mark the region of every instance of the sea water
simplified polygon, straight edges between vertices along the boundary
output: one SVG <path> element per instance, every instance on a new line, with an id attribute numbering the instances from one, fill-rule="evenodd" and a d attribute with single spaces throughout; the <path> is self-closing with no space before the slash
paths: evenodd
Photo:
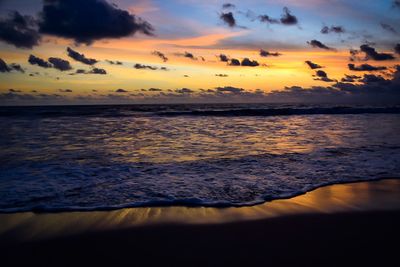
<path id="1" fill-rule="evenodd" d="M 275 199 L 291 197 L 328 184 L 393 177 L 400 177 L 400 107 L 353 107 L 274 105 L 136 105 L 102 106 L 26 107 L 0 107 L 0 212 L 35 211 L 94 210 L 141 206 L 179 205 L 202 206 L 235 206 L 252 205 Z"/>

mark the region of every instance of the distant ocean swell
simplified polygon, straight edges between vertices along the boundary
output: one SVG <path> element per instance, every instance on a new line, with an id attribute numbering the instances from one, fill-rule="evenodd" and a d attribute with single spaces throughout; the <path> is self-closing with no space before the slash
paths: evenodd
<path id="1" fill-rule="evenodd" d="M 169 116 L 180 116 L 184 115 L 189 116 L 254 116 L 279 116 L 302 115 L 322 115 L 355 114 L 400 114 L 400 108 L 343 108 L 338 107 L 334 108 L 288 108 L 266 109 L 248 109 L 226 110 L 212 110 L 200 111 L 168 112 L 158 113 L 158 115 Z"/>
<path id="2" fill-rule="evenodd" d="M 189 107 L 181 105 L 176 105 L 157 107 L 153 105 L 147 106 L 122 106 L 118 107 L 112 106 L 78 106 L 71 108 L 66 106 L 60 107 L 18 107 L 0 108 L 0 117 L 27 116 L 55 117 L 62 116 L 96 116 L 113 117 L 136 116 L 152 116 L 156 115 L 161 116 L 221 116 L 225 117 L 234 116 L 280 116 L 303 115 L 333 115 L 356 114 L 400 114 L 400 107 L 309 107 L 305 108 L 297 107 L 282 108 L 264 107 L 250 108 L 246 105 L 235 108 L 228 106 L 220 108 L 217 106 L 201 106 Z"/>

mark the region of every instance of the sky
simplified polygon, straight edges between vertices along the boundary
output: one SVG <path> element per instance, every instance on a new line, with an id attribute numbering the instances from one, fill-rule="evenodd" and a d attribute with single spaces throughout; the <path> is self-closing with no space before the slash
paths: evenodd
<path id="1" fill-rule="evenodd" d="M 310 102 L 400 103 L 400 1 L 386 0 L 366 0 L 362 1 L 342 0 L 251 0 L 247 1 L 183 0 L 0 0 L 0 105 L 83 104 L 143 103 Z"/>

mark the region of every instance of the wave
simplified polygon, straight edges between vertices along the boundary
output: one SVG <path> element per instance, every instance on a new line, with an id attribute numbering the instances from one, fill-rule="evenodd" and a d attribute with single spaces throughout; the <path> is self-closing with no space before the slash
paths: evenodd
<path id="1" fill-rule="evenodd" d="M 329 115 L 362 114 L 400 114 L 400 107 L 382 108 L 369 108 L 337 107 L 332 108 L 286 108 L 264 109 L 243 109 L 221 110 L 184 111 L 168 112 L 161 112 L 157 115 L 164 116 L 221 116 L 225 117 L 236 116 L 279 116 L 302 115 Z"/>
<path id="2" fill-rule="evenodd" d="M 246 202 L 238 203 L 226 201 L 209 201 L 196 198 L 191 198 L 167 200 L 153 200 L 141 202 L 124 203 L 119 205 L 99 206 L 83 207 L 85 206 L 54 207 L 42 205 L 33 207 L 14 208 L 6 208 L 0 209 L 0 214 L 5 214 L 25 212 L 44 213 L 69 212 L 79 212 L 102 211 L 109 211 L 128 208 L 168 207 L 207 207 L 211 208 L 248 207 L 259 205 L 273 201 L 293 198 L 318 189 L 323 187 L 342 184 L 348 184 L 362 182 L 370 182 L 388 179 L 400 179 L 400 177 L 377 177 L 379 178 L 359 179 L 348 181 L 325 182 L 318 185 L 311 185 L 301 190 L 278 196 L 265 196 L 257 200 Z"/>
<path id="3" fill-rule="evenodd" d="M 400 106 L 384 107 L 365 107 L 330 106 L 326 107 L 320 106 L 264 104 L 245 104 L 241 105 L 225 104 L 216 105 L 206 104 L 202 105 L 198 104 L 185 105 L 122 105 L 118 106 L 114 105 L 105 106 L 53 106 L 31 107 L 0 107 L 0 117 L 115 117 L 146 116 L 162 116 L 166 117 L 187 116 L 219 116 L 224 117 L 247 116 L 280 116 L 303 115 L 327 115 L 362 114 L 400 114 Z"/>

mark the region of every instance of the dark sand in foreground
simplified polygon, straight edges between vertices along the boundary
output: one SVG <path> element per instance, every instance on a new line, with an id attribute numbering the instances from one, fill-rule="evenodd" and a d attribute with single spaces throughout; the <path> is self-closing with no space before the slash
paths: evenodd
<path id="1" fill-rule="evenodd" d="M 288 200 L 279 200 L 252 207 L 216 209 L 212 208 L 188 208 L 184 207 L 127 209 L 107 212 L 77 212 L 50 214 L 21 213 L 0 215 L 0 265 L 5 266 L 21 264 L 47 266 L 116 265 L 143 266 L 399 266 L 400 216 L 400 180 L 387 180 L 328 186 Z"/>

